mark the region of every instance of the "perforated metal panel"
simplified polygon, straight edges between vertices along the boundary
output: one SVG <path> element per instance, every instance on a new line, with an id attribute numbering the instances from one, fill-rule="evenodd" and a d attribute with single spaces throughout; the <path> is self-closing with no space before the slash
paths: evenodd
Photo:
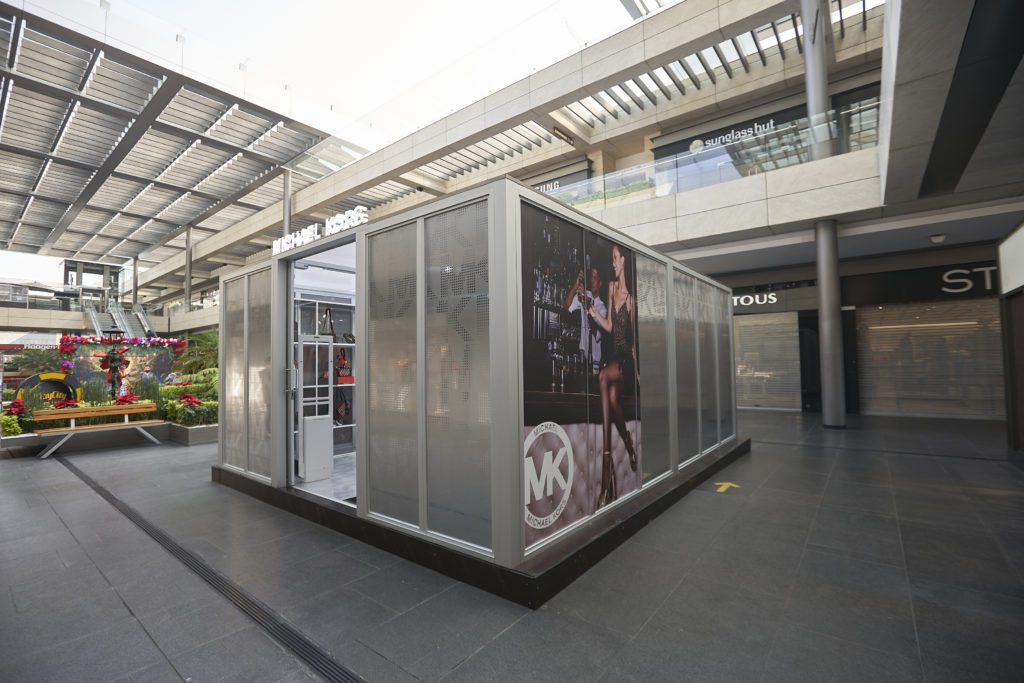
<path id="1" fill-rule="evenodd" d="M 700 281 L 696 282 L 699 346 L 701 414 L 701 449 L 706 450 L 716 445 L 718 441 L 717 354 L 716 330 L 713 299 L 715 290 L 709 285 Z"/>
<path id="2" fill-rule="evenodd" d="M 248 292 L 248 321 L 245 335 L 248 341 L 248 471 L 270 477 L 271 462 L 271 369 L 271 271 L 267 269 L 249 275 Z"/>
<path id="3" fill-rule="evenodd" d="M 886 414 L 967 417 L 1003 417 L 1005 410 L 1000 316 L 997 298 L 862 307 L 857 309 L 857 347 L 861 408 L 864 414 Z"/>
<path id="4" fill-rule="evenodd" d="M 717 337 L 718 391 L 718 414 L 719 440 L 723 441 L 734 435 L 735 431 L 733 403 L 734 403 L 733 388 L 734 370 L 732 344 L 732 312 L 730 292 L 714 289 L 714 295 Z"/>
<path id="5" fill-rule="evenodd" d="M 487 202 L 480 202 L 425 219 L 426 290 L 425 294 L 426 388 L 427 528 L 486 548 L 491 546 L 490 439 L 490 390 L 488 246 Z"/>
<path id="6" fill-rule="evenodd" d="M 679 462 L 684 462 L 700 452 L 699 437 L 699 395 L 697 381 L 697 339 L 696 306 L 694 298 L 695 279 L 678 271 L 673 273 L 675 333 L 677 409 Z"/>
<path id="7" fill-rule="evenodd" d="M 756 407 L 800 410 L 801 406 L 801 381 L 799 347 L 798 313 L 794 312 L 775 313 L 735 316 L 735 348 L 737 405 L 744 407 Z"/>
<path id="8" fill-rule="evenodd" d="M 371 511 L 418 525 L 417 384 L 416 344 L 417 340 L 416 225 L 411 224 L 367 237 L 368 294 L 368 334 L 367 345 L 369 394 L 368 417 L 368 460 L 369 506 Z"/>
<path id="9" fill-rule="evenodd" d="M 220 399 L 223 403 L 224 424 L 222 430 L 224 463 L 244 470 L 247 465 L 246 445 L 247 441 L 245 387 L 246 372 L 245 367 L 245 278 L 239 278 L 225 283 L 222 304 L 225 308 L 224 328 L 221 332 L 221 338 L 224 345 L 224 365 L 221 369 L 225 389 Z"/>
<path id="10" fill-rule="evenodd" d="M 670 440 L 668 406 L 668 394 L 670 385 L 668 373 L 666 268 L 663 264 L 638 254 L 636 258 L 637 280 L 639 390 L 641 399 L 642 442 L 641 446 L 644 480 L 668 470 L 670 466 Z"/>

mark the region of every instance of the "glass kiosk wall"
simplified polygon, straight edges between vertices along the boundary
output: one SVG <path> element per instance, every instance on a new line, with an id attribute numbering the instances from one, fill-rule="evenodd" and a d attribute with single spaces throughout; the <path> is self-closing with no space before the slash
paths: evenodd
<path id="1" fill-rule="evenodd" d="M 222 465 L 276 488 L 323 496 L 366 522 L 527 574 L 537 575 L 718 460 L 736 444 L 730 290 L 624 235 L 514 181 L 501 179 L 329 236 L 308 227 L 299 246 L 276 253 L 271 265 L 239 272 L 222 281 L 224 343 Z M 338 387 L 307 382 L 307 363 L 334 379 L 338 334 L 317 323 L 326 307 L 353 320 L 350 363 L 355 482 L 354 498 L 309 486 L 308 476 L 297 476 L 295 455 L 316 442 L 314 422 L 326 406 L 325 423 L 337 427 L 330 412 Z M 269 446 L 257 446 L 250 410 L 257 407 L 267 386 Z M 309 274 L 321 264 L 352 277 L 346 284 L 318 288 Z M 335 459 L 345 450 L 335 438 L 315 446 Z M 270 355 L 251 336 L 262 333 L 271 343 Z M 337 267 L 355 244 L 353 263 Z M 270 302 L 270 316 L 250 308 Z M 351 308 L 340 298 L 354 296 Z"/>

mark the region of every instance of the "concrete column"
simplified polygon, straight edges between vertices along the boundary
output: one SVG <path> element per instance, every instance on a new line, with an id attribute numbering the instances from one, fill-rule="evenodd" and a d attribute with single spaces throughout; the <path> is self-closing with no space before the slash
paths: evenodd
<path id="1" fill-rule="evenodd" d="M 834 58 L 830 14 L 826 0 L 801 0 L 800 4 L 803 29 L 803 50 L 805 66 L 805 83 L 811 139 L 810 156 L 812 160 L 826 158 L 833 153 L 832 139 L 829 131 L 830 103 L 828 92 L 828 68 Z"/>
<path id="2" fill-rule="evenodd" d="M 292 201 L 291 178 L 291 169 L 285 169 L 283 175 L 283 219 L 282 236 L 288 235 L 291 231 L 290 222 L 292 211 L 291 207 Z"/>
<path id="3" fill-rule="evenodd" d="M 815 221 L 817 287 L 819 299 L 819 345 L 822 398 L 822 423 L 827 428 L 845 428 L 846 420 L 842 320 L 839 273 L 837 225 L 833 218 Z M 830 100 L 828 93 L 828 69 L 833 56 L 830 11 L 826 0 L 800 0 L 805 68 L 805 83 L 811 140 L 810 157 L 812 161 L 827 158 L 833 154 L 833 141 L 829 130 Z"/>
<path id="4" fill-rule="evenodd" d="M 139 264 L 139 260 L 136 256 L 133 260 L 132 292 L 132 305 L 139 303 L 138 284 Z"/>
<path id="5" fill-rule="evenodd" d="M 191 303 L 192 293 L 191 289 L 192 279 L 192 225 L 186 225 L 186 247 L 185 252 L 186 258 L 185 262 L 184 299 L 184 311 L 188 313 L 191 309 Z"/>
<path id="6" fill-rule="evenodd" d="M 833 219 L 815 221 L 815 228 L 818 302 L 819 306 L 819 345 L 822 398 L 822 422 L 826 428 L 845 428 L 846 420 L 843 336 L 838 253 L 837 222 Z"/>

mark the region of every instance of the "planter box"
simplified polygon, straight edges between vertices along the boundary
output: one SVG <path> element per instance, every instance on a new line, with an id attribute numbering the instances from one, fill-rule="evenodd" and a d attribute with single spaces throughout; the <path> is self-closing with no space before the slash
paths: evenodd
<path id="1" fill-rule="evenodd" d="M 219 424 L 188 427 L 171 423 L 169 426 L 169 436 L 171 441 L 188 446 L 212 443 L 216 443 L 219 438 Z"/>

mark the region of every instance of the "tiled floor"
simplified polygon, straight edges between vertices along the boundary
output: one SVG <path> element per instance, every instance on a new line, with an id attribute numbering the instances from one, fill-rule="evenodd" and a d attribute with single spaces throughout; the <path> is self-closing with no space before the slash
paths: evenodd
<path id="1" fill-rule="evenodd" d="M 536 612 L 528 610 L 255 501 L 209 481 L 214 448 L 136 448 L 69 456 L 78 467 L 290 621 L 345 665 L 370 681 L 444 681 L 915 680 L 1020 680 L 1024 663 L 1024 472 L 1007 463 L 976 458 L 998 453 L 998 425 L 933 421 L 867 420 L 840 434 L 822 431 L 813 420 L 742 411 L 740 432 L 754 436 L 753 450 L 712 479 L 741 485 L 722 494 L 703 484 Z M 21 459 L 0 463 L 0 680 L 304 680 L 313 674 L 55 461 Z"/>

